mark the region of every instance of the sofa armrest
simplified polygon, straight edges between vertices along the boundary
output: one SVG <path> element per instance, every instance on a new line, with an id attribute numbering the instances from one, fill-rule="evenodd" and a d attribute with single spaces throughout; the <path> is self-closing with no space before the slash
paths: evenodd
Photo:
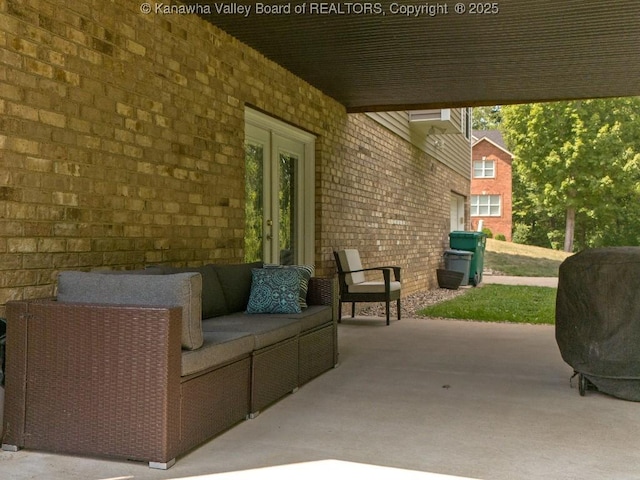
<path id="1" fill-rule="evenodd" d="M 81 454 L 118 456 L 140 460 L 163 462 L 176 456 L 179 439 L 179 408 L 181 353 L 181 308 L 63 303 L 49 300 L 7 302 L 7 363 L 4 444 L 15 446 Z"/>
<path id="2" fill-rule="evenodd" d="M 335 278 L 321 277 L 311 277 L 309 281 L 307 296 L 307 303 L 310 305 L 332 305 L 337 300 L 336 291 L 337 285 Z"/>
<path id="3" fill-rule="evenodd" d="M 334 321 L 337 321 L 338 315 L 338 302 L 339 298 L 337 278 L 333 277 L 313 277 L 309 280 L 309 284 L 307 294 L 307 305 L 324 305 L 331 306 Z"/>
<path id="4" fill-rule="evenodd" d="M 307 305 L 326 305 L 331 307 L 333 326 L 333 365 L 338 365 L 338 333 L 337 324 L 339 317 L 339 290 L 338 279 L 335 277 L 312 277 L 309 282 L 307 297 Z"/>

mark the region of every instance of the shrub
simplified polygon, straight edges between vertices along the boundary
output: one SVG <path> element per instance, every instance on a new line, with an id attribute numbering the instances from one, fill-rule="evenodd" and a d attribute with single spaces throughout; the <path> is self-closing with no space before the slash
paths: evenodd
<path id="1" fill-rule="evenodd" d="M 531 231 L 531 226 L 519 223 L 516 223 L 515 226 L 512 237 L 512 242 L 520 244 L 528 244 L 530 239 Z"/>

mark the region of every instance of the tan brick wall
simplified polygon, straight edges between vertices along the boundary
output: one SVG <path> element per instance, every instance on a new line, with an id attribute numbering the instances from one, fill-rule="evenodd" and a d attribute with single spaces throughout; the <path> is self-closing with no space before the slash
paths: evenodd
<path id="1" fill-rule="evenodd" d="M 472 217 L 472 227 L 475 229 L 482 218 L 484 227 L 490 229 L 494 237 L 499 234 L 504 235 L 507 241 L 511 241 L 512 237 L 512 166 L 510 156 L 487 141 L 481 141 L 472 148 L 472 160 L 480 160 L 484 157 L 495 162 L 495 178 L 491 179 L 480 179 L 474 178 L 471 182 L 471 195 L 493 194 L 497 194 L 501 195 L 502 208 L 501 207 L 501 217 L 479 216 Z"/>
<path id="2" fill-rule="evenodd" d="M 448 236 L 450 221 L 450 200 L 452 191 L 468 192 L 469 182 L 423 152 L 407 143 L 366 116 L 348 116 L 345 132 L 348 143 L 344 148 L 349 154 L 341 153 L 330 159 L 330 165 L 322 169 L 321 176 L 322 206 L 319 215 L 321 226 L 320 251 L 324 260 L 330 256 L 333 248 L 358 247 L 365 265 L 402 265 L 405 288 L 408 293 L 423 288 L 436 287 L 435 270 L 440 266 L 444 249 L 448 247 Z"/>
<path id="3" fill-rule="evenodd" d="M 57 273 L 63 269 L 138 268 L 149 263 L 192 264 L 241 261 L 243 253 L 244 197 L 244 108 L 247 104 L 318 135 L 316 158 L 317 214 L 316 224 L 317 266 L 320 274 L 333 274 L 332 248 L 351 245 L 361 247 L 365 261 L 401 264 L 406 270 L 407 292 L 432 285 L 448 229 L 449 191 L 468 192 L 468 182 L 362 115 L 347 115 L 342 106 L 263 56 L 195 16 L 140 14 L 138 1 L 118 0 L 107 2 L 69 2 L 62 0 L 9 0 L 0 4 L 0 306 L 10 299 L 52 296 Z"/>

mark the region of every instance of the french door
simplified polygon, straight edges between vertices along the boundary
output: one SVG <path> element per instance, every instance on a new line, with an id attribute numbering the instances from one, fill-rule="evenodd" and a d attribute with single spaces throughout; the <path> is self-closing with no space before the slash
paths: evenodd
<path id="1" fill-rule="evenodd" d="M 285 265 L 290 264 L 313 263 L 314 231 L 314 173 L 313 136 L 247 108 L 245 122 L 245 262 L 258 261 Z"/>

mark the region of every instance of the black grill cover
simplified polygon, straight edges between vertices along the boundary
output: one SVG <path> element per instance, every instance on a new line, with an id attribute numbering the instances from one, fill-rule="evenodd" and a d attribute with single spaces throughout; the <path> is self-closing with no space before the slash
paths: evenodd
<path id="1" fill-rule="evenodd" d="M 568 258 L 560 265 L 556 305 L 556 339 L 563 359 L 577 372 L 581 373 L 602 392 L 627 400 L 640 401 L 640 247 L 610 247 L 583 251 Z"/>

